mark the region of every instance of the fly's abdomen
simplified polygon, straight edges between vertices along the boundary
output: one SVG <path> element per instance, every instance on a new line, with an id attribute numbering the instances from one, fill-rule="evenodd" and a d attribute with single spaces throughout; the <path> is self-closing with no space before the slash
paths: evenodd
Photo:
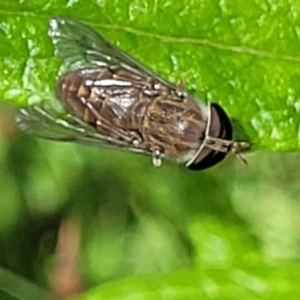
<path id="1" fill-rule="evenodd" d="M 85 76 L 79 72 L 72 72 L 63 75 L 59 80 L 57 84 L 57 95 L 69 112 L 77 117 L 82 120 L 85 120 L 86 108 L 83 99 L 89 99 L 91 95 L 91 89 L 85 85 Z"/>
<path id="2" fill-rule="evenodd" d="M 151 101 L 148 95 L 144 95 L 144 87 L 140 78 L 126 73 L 123 69 L 113 71 L 106 68 L 98 68 L 100 69 L 89 70 L 85 69 L 71 72 L 64 75 L 60 78 L 57 84 L 57 95 L 69 112 L 78 118 L 96 127 L 100 131 L 104 128 L 116 128 L 126 131 L 135 131 L 140 132 L 143 125 L 143 120 L 148 106 Z M 101 132 L 107 135 L 107 130 Z"/>

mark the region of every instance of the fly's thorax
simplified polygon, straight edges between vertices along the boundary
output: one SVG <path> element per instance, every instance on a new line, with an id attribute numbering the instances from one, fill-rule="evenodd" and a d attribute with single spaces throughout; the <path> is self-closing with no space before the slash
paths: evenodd
<path id="1" fill-rule="evenodd" d="M 207 111 L 205 107 L 199 105 L 192 99 L 188 97 L 175 97 L 171 95 L 173 97 L 164 96 L 158 97 L 149 105 L 143 128 L 143 135 L 151 145 L 155 145 L 163 150 L 165 157 L 185 161 L 190 159 L 196 152 L 199 149 L 201 142 L 204 138 L 207 125 Z"/>

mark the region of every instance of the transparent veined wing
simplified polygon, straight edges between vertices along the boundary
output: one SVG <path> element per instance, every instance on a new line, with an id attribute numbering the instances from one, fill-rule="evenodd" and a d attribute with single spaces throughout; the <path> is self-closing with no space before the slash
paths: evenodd
<path id="1" fill-rule="evenodd" d="M 132 151 L 132 152 L 149 154 L 144 149 L 135 148 L 130 144 L 125 141 L 119 140 L 100 134 L 95 128 L 73 116 L 68 114 L 63 114 L 51 105 L 51 101 L 46 100 L 36 105 L 31 105 L 25 108 L 21 108 L 16 115 L 15 120 L 18 127 L 25 132 L 45 139 L 72 142 L 105 148 L 122 149 Z"/>
<path id="2" fill-rule="evenodd" d="M 146 75 L 150 78 L 154 78 L 164 84 L 173 88 L 174 88 L 174 85 L 162 79 L 153 71 L 146 67 L 141 63 L 110 42 L 91 28 L 75 20 L 57 17 L 49 20 L 49 29 L 48 33 L 52 40 L 52 41 L 56 48 L 57 56 L 61 58 L 72 70 L 88 67 L 121 66 L 133 72 L 137 72 Z"/>

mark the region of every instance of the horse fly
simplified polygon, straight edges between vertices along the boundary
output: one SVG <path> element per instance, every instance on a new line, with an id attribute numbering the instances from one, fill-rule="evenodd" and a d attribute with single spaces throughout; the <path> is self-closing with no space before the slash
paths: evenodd
<path id="1" fill-rule="evenodd" d="M 233 132 L 231 123 L 225 111 L 216 103 L 212 103 L 207 106 L 182 90 L 182 84 L 174 85 L 164 80 L 90 28 L 74 20 L 62 18 L 54 18 L 49 21 L 49 34 L 56 49 L 57 56 L 62 59 L 71 71 L 62 75 L 58 80 L 56 88 L 57 98 L 61 101 L 67 112 L 62 116 L 50 106 L 48 101 L 20 109 L 16 117 L 17 126 L 26 132 L 45 138 L 56 140 L 71 141 L 109 148 L 123 149 L 152 156 L 154 166 L 160 166 L 163 159 L 171 159 L 184 162 L 190 170 L 202 170 L 213 166 L 225 158 L 227 153 L 232 152 L 245 162 L 239 150 L 250 145 L 246 142 L 237 142 L 233 140 Z"/>

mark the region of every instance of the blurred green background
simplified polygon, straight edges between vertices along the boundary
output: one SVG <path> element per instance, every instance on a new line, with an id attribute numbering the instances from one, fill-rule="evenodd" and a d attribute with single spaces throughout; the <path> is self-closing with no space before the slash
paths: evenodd
<path id="1" fill-rule="evenodd" d="M 204 299 L 241 299 L 279 299 L 285 295 L 298 297 L 299 267 L 300 208 L 299 201 L 299 172 L 296 166 L 300 163 L 299 154 L 281 154 L 262 152 L 247 155 L 249 165 L 245 166 L 232 155 L 217 167 L 201 172 L 192 172 L 179 165 L 167 162 L 159 169 L 154 168 L 150 158 L 128 153 L 62 143 L 39 140 L 16 131 L 12 122 L 12 109 L 1 106 L 0 184 L 1 188 L 0 229 L 1 266 L 47 289 L 55 283 L 54 276 L 59 268 L 71 264 L 74 281 L 86 288 L 101 286 L 99 293 L 106 299 L 127 299 L 125 295 L 140 294 L 146 299 L 192 299 L 198 294 Z M 58 246 L 57 237 L 67 223 L 69 228 Z M 124 278 L 111 287 L 107 282 Z M 130 282 L 123 279 L 134 276 Z M 173 271 L 186 270 L 180 274 Z"/>
<path id="2" fill-rule="evenodd" d="M 0 106 L 0 299 L 46 299 L 45 290 L 64 298 L 77 294 L 77 299 L 141 299 L 146 300 L 231 299 L 299 299 L 300 292 L 299 245 L 300 231 L 299 164 L 299 102 L 300 88 L 299 25 L 300 1 L 225 1 L 209 0 L 183 1 L 145 0 L 99 1 L 22 0 L 0 3 L 0 97 L 3 102 Z M 232 156 L 214 168 L 201 172 L 191 172 L 181 165 L 165 161 L 161 168 L 154 168 L 150 158 L 128 153 L 42 140 L 20 133 L 14 125 L 13 119 L 17 106 L 25 106 L 53 96 L 55 81 L 63 63 L 54 56 L 53 47 L 47 35 L 47 23 L 50 17 L 57 15 L 79 19 L 100 31 L 168 79 L 176 83 L 183 77 L 187 89 L 206 101 L 219 102 L 234 120 L 239 122 L 256 151 L 246 155 L 248 167 Z M 270 151 L 295 151 L 290 153 Z"/>

